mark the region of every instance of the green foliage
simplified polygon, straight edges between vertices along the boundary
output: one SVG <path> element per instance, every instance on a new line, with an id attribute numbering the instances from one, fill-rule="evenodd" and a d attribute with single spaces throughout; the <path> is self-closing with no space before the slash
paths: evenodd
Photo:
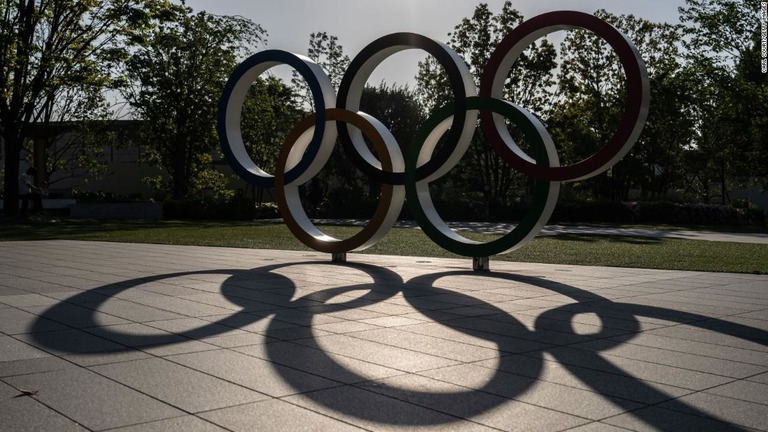
<path id="1" fill-rule="evenodd" d="M 651 104 L 645 128 L 631 152 L 608 172 L 589 180 L 563 184 L 563 195 L 588 200 L 626 200 L 631 190 L 639 190 L 643 199 L 657 199 L 677 194 L 693 201 L 729 203 L 729 189 L 756 181 L 768 184 L 768 145 L 765 132 L 768 128 L 768 79 L 760 70 L 758 14 L 759 1 L 689 0 L 681 12 L 682 25 L 652 22 L 632 15 L 615 15 L 599 9 L 595 15 L 617 27 L 636 45 L 647 66 L 651 85 Z M 626 101 L 625 76 L 617 57 L 605 41 L 588 31 L 570 30 L 557 51 L 545 40 L 529 47 L 510 73 L 505 98 L 533 110 L 544 120 L 558 147 L 561 164 L 573 164 L 594 154 L 617 129 Z M 459 201 L 485 191 L 485 209 L 499 202 L 505 205 L 524 197 L 527 179 L 505 172 L 506 166 L 486 150 L 479 135 L 460 169 L 456 169 L 437 187 L 438 199 Z M 464 57 L 473 72 L 482 69 L 499 38 L 522 21 L 523 17 L 507 2 L 500 14 L 494 15 L 485 4 L 479 4 L 472 16 L 464 19 L 450 35 L 449 44 Z M 420 64 L 417 93 L 427 110 L 442 105 L 452 98 L 445 76 L 435 61 L 428 59 Z M 552 79 L 553 66 L 559 57 L 557 85 Z"/>
<path id="2" fill-rule="evenodd" d="M 215 199 L 227 199 L 234 197 L 234 191 L 228 189 L 228 180 L 224 174 L 211 165 L 212 161 L 210 154 L 206 153 L 199 155 L 199 169 L 191 180 L 190 189 L 188 196 L 203 196 Z"/>
<path id="3" fill-rule="evenodd" d="M 720 202 L 726 203 L 730 200 L 729 191 L 732 182 L 745 178 L 760 182 L 765 186 L 768 181 L 768 107 L 768 77 L 759 71 L 759 0 L 715 0 L 711 1 L 687 0 L 686 7 L 680 8 L 681 20 L 685 25 L 685 44 L 688 51 L 688 64 L 692 71 L 690 75 L 696 84 L 690 93 L 694 99 L 691 112 L 695 125 L 695 132 L 692 139 L 689 159 L 693 161 L 686 190 L 707 201 L 716 196 Z"/>
<path id="4" fill-rule="evenodd" d="M 302 188 L 307 213 L 313 217 L 369 217 L 375 208 L 380 191 L 379 184 L 368 182 L 348 157 L 337 141 L 332 155 L 325 167 L 310 183 Z M 401 147 L 405 148 L 415 134 L 424 118 L 421 108 L 414 93 L 406 86 L 400 87 L 383 82 L 377 87 L 365 86 L 361 100 L 361 110 L 380 120 L 391 132 Z M 324 32 L 311 33 L 307 55 L 321 66 L 329 75 L 333 84 L 337 88 L 350 62 L 337 38 Z M 310 109 L 311 96 L 300 77 L 294 74 L 293 85 L 293 94 L 297 95 L 303 109 Z M 295 123 L 295 115 L 301 114 L 297 109 L 289 107 L 289 113 L 280 115 L 285 121 Z M 272 147 L 276 154 L 282 144 L 282 140 Z M 284 133 L 280 130 L 275 136 L 282 137 Z M 270 162 L 266 161 L 264 166 L 271 167 Z M 280 100 L 287 101 L 287 94 Z"/>
<path id="5" fill-rule="evenodd" d="M 344 52 L 343 46 L 338 43 L 338 37 L 324 32 L 315 32 L 310 34 L 310 37 L 308 45 L 307 56 L 318 64 L 328 75 L 334 88 L 338 90 L 341 80 L 349 65 L 350 59 Z M 311 109 L 313 100 L 309 88 L 297 72 L 293 70 L 293 76 L 291 82 L 297 94 L 297 101 L 306 109 Z"/>
<path id="6" fill-rule="evenodd" d="M 79 202 L 100 203 L 114 203 L 118 202 L 122 203 L 129 202 L 146 202 L 142 194 L 130 194 L 126 195 L 100 191 L 81 191 L 76 189 L 72 189 L 71 197 Z"/>
<path id="7" fill-rule="evenodd" d="M 751 176 L 762 179 L 763 188 L 768 188 L 768 74 L 761 72 L 761 46 L 760 33 L 756 30 L 752 35 L 752 46 L 740 57 L 736 67 L 736 92 L 739 103 L 739 114 L 743 115 L 744 138 L 742 147 L 739 149 L 743 152 L 742 157 L 746 163 L 746 170 Z"/>
<path id="8" fill-rule="evenodd" d="M 480 3 L 476 8 L 471 18 L 465 18 L 447 35 L 451 38 L 448 43 L 466 62 L 478 86 L 480 77 L 491 54 L 503 37 L 523 21 L 523 15 L 513 7 L 511 1 L 506 1 L 500 13 L 494 14 L 486 3 Z M 504 87 L 504 97 L 529 108 L 531 111 L 541 113 L 546 111 L 553 101 L 552 85 L 554 84 L 554 73 L 556 54 L 554 47 L 546 38 L 533 44 L 522 53 L 518 61 L 513 65 Z M 427 58 L 419 64 L 417 95 L 426 109 L 431 110 L 444 105 L 453 99 L 445 75 L 438 63 L 433 58 Z"/>
<path id="9" fill-rule="evenodd" d="M 460 200 L 462 196 L 481 194 L 485 203 L 479 207 L 488 218 L 490 205 L 508 205 L 526 196 L 528 180 L 514 171 L 493 152 L 484 137 L 478 132 L 462 164 L 454 169 L 446 178 L 440 181 L 442 190 L 449 194 L 440 198 Z M 506 1 L 500 13 L 494 14 L 484 2 L 477 6 L 472 17 L 463 19 L 449 35 L 450 39 L 448 43 L 466 62 L 477 84 L 491 54 L 503 37 L 524 20 L 522 14 L 513 7 L 511 1 Z M 504 98 L 525 107 L 541 116 L 550 111 L 554 102 L 554 73 L 556 66 L 556 49 L 546 38 L 534 43 L 523 52 L 510 71 L 504 86 Z M 442 106 L 453 99 L 447 77 L 439 64 L 431 57 L 419 63 L 416 93 L 425 109 L 430 111 Z M 526 141 L 524 137 L 512 130 L 513 135 L 523 147 Z"/>
<path id="10" fill-rule="evenodd" d="M 640 222 L 647 223 L 657 223 L 703 225 L 717 226 L 718 225 L 733 226 L 750 224 L 752 215 L 748 211 L 730 206 L 703 204 L 682 204 L 666 202 L 647 202 L 638 206 L 637 210 Z"/>
<path id="11" fill-rule="evenodd" d="M 761 0 L 686 0 L 686 6 L 679 8 L 681 22 L 687 24 L 688 45 L 697 55 L 712 58 L 717 62 L 724 63 L 729 63 L 736 58 L 743 58 L 752 46 L 752 36 L 755 31 L 759 31 L 759 15 Z"/>
<path id="12" fill-rule="evenodd" d="M 381 82 L 378 87 L 366 86 L 363 92 L 361 102 L 361 110 L 371 115 L 383 123 L 390 131 L 404 152 L 411 142 L 426 118 L 414 91 L 407 86 L 389 85 L 385 82 Z"/>
<path id="13" fill-rule="evenodd" d="M 315 184 L 321 190 L 314 193 L 322 193 L 323 198 L 319 203 L 314 201 L 318 216 L 331 217 L 369 217 L 375 209 L 380 192 L 380 185 L 371 181 L 357 169 L 340 145 L 337 145 L 328 164 L 318 177 Z M 406 87 L 390 86 L 383 82 L 377 87 L 367 86 L 363 92 L 360 109 L 381 121 L 391 132 L 404 152 L 423 120 L 423 114 L 412 91 Z M 307 202 L 312 205 L 314 197 L 310 189 Z"/>
<path id="14" fill-rule="evenodd" d="M 68 122 L 61 128 L 64 132 L 47 137 L 44 145 L 45 157 L 45 181 L 49 188 L 56 188 L 58 183 L 66 181 L 71 182 L 76 181 L 80 182 L 78 186 L 100 179 L 109 174 L 109 167 L 106 161 L 105 153 L 106 147 L 119 145 L 118 133 L 114 129 L 114 122 L 106 119 L 86 119 L 75 122 Z M 33 167 L 34 142 L 30 140 L 25 143 L 24 153 L 27 164 Z"/>
<path id="15" fill-rule="evenodd" d="M 169 199 L 163 202 L 163 210 L 164 218 L 170 220 L 249 220 L 265 218 L 276 218 L 280 216 L 275 203 L 256 205 L 250 200 L 243 197 L 232 196 L 227 198 L 211 199 L 198 199 L 188 198 L 179 200 L 175 199 Z"/>
<path id="16" fill-rule="evenodd" d="M 228 76 L 234 68 L 239 57 L 264 39 L 265 33 L 258 25 L 242 17 L 217 16 L 201 12 L 195 14 L 187 7 L 177 13 L 172 21 L 165 23 L 150 33 L 143 45 L 136 48 L 127 64 L 126 75 L 130 84 L 122 92 L 137 115 L 144 121 L 140 139 L 149 162 L 163 167 L 169 174 L 171 195 L 180 200 L 202 188 L 214 187 L 211 182 L 218 179 L 210 171 L 211 155 L 217 147 L 217 137 L 215 131 L 219 97 Z"/>
<path id="17" fill-rule="evenodd" d="M 565 200 L 558 203 L 549 222 L 566 223 L 633 223 L 639 221 L 637 210 L 638 205 L 632 206 L 619 202 L 606 200 L 592 201 L 567 201 Z"/>
<path id="18" fill-rule="evenodd" d="M 18 208 L 18 162 L 22 155 L 23 145 L 32 128 L 47 124 L 53 119 L 66 120 L 82 120 L 94 104 L 103 105 L 102 90 L 116 84 L 113 65 L 125 56 L 128 41 L 141 39 L 142 35 L 177 7 L 167 0 L 54 0 L 50 1 L 7 1 L 0 3 L 0 132 L 3 138 L 5 167 L 4 178 L 6 212 L 14 215 Z"/>
<path id="19" fill-rule="evenodd" d="M 687 92 L 692 84 L 682 70 L 682 56 L 679 42 L 681 35 L 681 27 L 663 23 L 655 23 L 630 15 L 616 16 L 600 9 L 595 15 L 617 27 L 634 43 L 645 62 L 651 83 L 651 105 L 647 122 L 642 134 L 631 152 L 609 172 L 587 182 L 594 196 L 617 200 L 627 199 L 630 188 L 639 188 L 644 196 L 664 196 L 673 186 L 673 182 L 680 177 L 682 168 L 680 162 L 683 145 L 690 137 L 693 126 L 690 116 L 686 114 L 692 102 Z M 548 122 L 549 129 L 560 148 L 561 164 L 573 164 L 590 156 L 605 144 L 618 127 L 626 101 L 625 76 L 618 57 L 608 44 L 595 34 L 584 30 L 575 30 L 568 33 L 560 48 L 562 60 L 559 76 L 559 93 L 561 98 Z"/>
<path id="20" fill-rule="evenodd" d="M 165 168 L 167 175 L 149 180 L 164 195 L 228 200 L 234 194 L 226 188 L 227 179 L 210 163 L 218 157 L 214 124 L 219 94 L 236 62 L 266 40 L 266 31 L 247 19 L 198 13 L 169 0 L 56 0 L 0 3 L 0 134 L 3 139 L 3 184 L 7 214 L 17 206 L 18 159 L 31 159 L 31 143 L 25 141 L 34 126 L 62 123 L 79 125 L 66 139 L 52 136 L 46 149 L 46 176 L 97 178 L 107 172 L 102 157 L 104 145 L 116 141 L 105 90 L 119 88 L 144 126 L 131 141 L 142 144 L 147 161 Z M 595 14 L 620 29 L 636 44 L 648 67 L 652 95 L 649 119 L 633 151 L 609 172 L 592 180 L 563 185 L 564 197 L 595 202 L 625 200 L 630 190 L 640 189 L 642 200 L 661 200 L 673 194 L 691 201 L 729 203 L 731 190 L 741 185 L 768 184 L 768 76 L 760 71 L 759 0 L 688 0 L 680 10 L 681 25 L 651 22 L 631 15 L 614 15 L 600 9 Z M 616 129 L 625 102 L 624 75 L 611 48 L 587 31 L 569 31 L 559 49 L 543 38 L 524 51 L 507 78 L 504 97 L 533 111 L 544 121 L 558 145 L 561 164 L 571 164 L 594 153 Z M 526 201 L 529 179 L 513 171 L 492 152 L 479 132 L 462 164 L 435 185 L 435 200 L 460 215 L 492 217 L 496 209 L 510 209 Z M 252 86 L 243 110 L 243 134 L 248 153 L 258 165 L 271 173 L 285 134 L 311 106 L 306 87 L 296 75 L 289 86 L 272 76 L 261 77 Z M 365 89 L 361 107 L 388 125 L 402 147 L 407 145 L 424 119 L 425 113 L 453 99 L 442 69 L 430 57 L 420 64 L 415 90 L 382 84 Z M 482 3 L 448 35 L 448 43 L 464 58 L 476 80 L 501 38 L 525 19 L 507 0 L 499 12 Z M 370 184 L 338 150 L 318 179 L 305 189 L 310 207 L 320 214 L 376 201 L 379 184 Z M 336 88 L 351 61 L 334 35 L 319 31 L 310 35 L 308 52 L 329 74 Z M 512 127 L 511 133 L 525 149 L 525 139 Z"/>
<path id="21" fill-rule="evenodd" d="M 271 76 L 266 78 L 259 78 L 252 85 L 243 107 L 241 126 L 245 147 L 254 163 L 263 170 L 271 173 L 275 172 L 275 166 L 279 152 L 283 145 L 286 135 L 304 115 L 297 105 L 296 101 L 297 95 L 295 89 L 285 84 L 277 77 Z"/>

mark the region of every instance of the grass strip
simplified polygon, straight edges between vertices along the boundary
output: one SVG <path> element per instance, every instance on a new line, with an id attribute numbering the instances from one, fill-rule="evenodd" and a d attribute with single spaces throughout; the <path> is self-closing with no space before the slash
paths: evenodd
<path id="1" fill-rule="evenodd" d="M 520 249 L 509 254 L 496 256 L 492 260 L 597 266 L 604 266 L 696 271 L 768 274 L 768 245 L 692 240 L 564 234 L 552 237 L 540 237 Z M 306 246 L 297 241 L 283 224 L 263 222 L 225 222 L 171 221 L 149 222 L 133 221 L 53 220 L 19 221 L 15 219 L 0 220 L 0 237 L 1 241 L 60 239 L 249 248 L 262 249 L 308 250 Z M 433 257 L 458 257 L 437 246 L 418 229 L 393 228 L 381 242 L 363 253 L 408 256 Z M 346 238 L 361 228 L 340 226 L 322 227 L 329 235 Z M 481 241 L 487 241 L 495 237 L 491 235 L 462 233 L 468 237 Z"/>

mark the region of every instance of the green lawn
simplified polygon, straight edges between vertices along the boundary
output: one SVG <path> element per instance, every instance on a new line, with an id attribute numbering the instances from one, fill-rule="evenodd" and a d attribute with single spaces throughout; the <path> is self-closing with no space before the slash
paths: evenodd
<path id="1" fill-rule="evenodd" d="M 519 250 L 505 255 L 495 256 L 494 260 L 564 264 L 633 267 L 643 268 L 768 274 L 768 245 L 685 240 L 573 235 L 538 238 Z M 0 220 L 0 241 L 62 239 L 254 248 L 297 250 L 308 250 L 305 246 L 298 242 L 283 224 L 260 222 L 199 222 L 170 221 L 154 222 L 73 220 L 75 219 L 24 221 L 7 218 Z M 438 247 L 419 230 L 403 228 L 391 229 L 383 241 L 364 253 L 434 257 L 457 257 Z M 329 234 L 346 238 L 360 228 L 333 226 L 325 228 Z M 473 238 L 483 241 L 494 237 L 477 234 Z"/>

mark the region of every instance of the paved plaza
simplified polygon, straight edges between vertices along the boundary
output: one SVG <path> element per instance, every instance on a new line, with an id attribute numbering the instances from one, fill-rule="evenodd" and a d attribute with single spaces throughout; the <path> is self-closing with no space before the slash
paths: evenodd
<path id="1" fill-rule="evenodd" d="M 68 241 L 0 242 L 0 431 L 118 430 L 123 431 L 355 431 L 364 430 L 557 431 L 600 432 L 632 430 L 699 431 L 768 430 L 768 276 L 535 264 L 491 261 L 492 273 L 472 273 L 470 260 L 350 254 L 348 264 L 333 264 L 324 253 Z"/>

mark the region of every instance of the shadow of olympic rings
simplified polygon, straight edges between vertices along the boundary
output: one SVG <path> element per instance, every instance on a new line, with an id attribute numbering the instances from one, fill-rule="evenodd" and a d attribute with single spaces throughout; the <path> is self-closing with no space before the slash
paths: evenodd
<path id="1" fill-rule="evenodd" d="M 641 381 L 604 358 L 598 352 L 616 347 L 634 338 L 640 331 L 639 316 L 677 322 L 763 345 L 768 345 L 768 332 L 755 328 L 701 315 L 657 307 L 615 302 L 585 290 L 540 278 L 497 273 L 482 274 L 460 271 L 429 274 L 404 281 L 400 275 L 386 268 L 362 264 L 342 264 L 343 268 L 357 268 L 372 278 L 372 282 L 321 290 L 294 299 L 298 287 L 291 279 L 277 271 L 300 265 L 338 266 L 331 263 L 305 262 L 273 265 L 249 270 L 214 270 L 185 272 L 145 277 L 108 285 L 74 296 L 47 309 L 34 323 L 31 336 L 42 346 L 63 353 L 88 354 L 65 338 L 52 338 L 45 333 L 47 320 L 57 321 L 67 314 L 70 304 L 87 304 L 78 320 L 88 331 L 109 340 L 118 340 L 127 352 L 138 346 L 172 345 L 181 341 L 214 336 L 272 317 L 265 336 L 275 335 L 280 329 L 279 321 L 288 321 L 299 325 L 295 339 L 303 339 L 302 346 L 315 348 L 315 354 L 307 361 L 323 369 L 323 374 L 343 383 L 360 385 L 371 380 L 339 364 L 321 346 L 312 332 L 313 316 L 349 310 L 384 301 L 400 293 L 412 307 L 425 316 L 455 331 L 494 343 L 500 354 L 497 368 L 482 387 L 451 392 L 426 392 L 401 388 L 381 382 L 375 383 L 375 393 L 361 391 L 338 394 L 331 398 L 318 396 L 297 374 L 283 373 L 283 368 L 275 368 L 282 378 L 298 392 L 335 411 L 359 418 L 384 424 L 417 425 L 440 424 L 480 415 L 529 390 L 532 383 L 519 377 L 539 377 L 544 364 L 543 353 L 548 352 L 564 367 L 598 394 L 611 395 L 611 383 L 594 379 L 590 369 L 630 378 L 633 392 L 641 392 L 651 399 L 665 402 L 665 408 L 703 417 L 711 416 Z M 245 308 L 215 322 L 193 329 L 173 334 L 125 334 L 98 325 L 96 312 L 111 298 L 125 291 L 149 283 L 180 277 L 194 277 L 200 275 L 230 275 L 221 286 L 222 296 Z M 530 330 L 507 312 L 474 297 L 434 286 L 442 278 L 468 275 L 531 285 L 572 298 L 575 302 L 545 311 L 535 319 L 534 329 Z M 393 416 L 386 410 L 376 409 L 382 394 L 434 409 L 448 406 L 451 417 L 436 418 L 404 414 Z M 470 318 L 446 319 L 446 315 L 426 305 L 429 296 L 439 295 L 444 303 L 471 304 L 486 309 L 493 318 Z M 596 334 L 582 335 L 573 330 L 573 317 L 586 313 L 596 314 L 602 321 L 623 319 L 625 332 L 619 335 L 605 326 Z M 637 411 L 637 402 L 613 397 L 609 400 L 659 430 L 674 430 L 664 420 L 644 411 Z M 569 350 L 550 349 L 564 344 L 552 339 L 552 331 L 569 337 L 567 345 L 583 342 L 592 342 L 592 351 L 579 350 L 579 356 L 588 360 L 589 368 L 579 367 Z M 295 364 L 298 353 L 285 348 L 286 344 L 266 344 L 267 354 L 272 363 L 287 365 Z M 259 291 L 267 291 L 271 294 L 266 302 L 275 306 L 274 311 L 247 311 L 248 302 L 259 301 Z M 511 353 L 520 353 L 520 339 L 539 342 L 544 348 L 524 352 L 528 360 L 522 364 Z M 744 430 L 735 426 L 724 424 L 717 430 Z M 106 294 L 100 301 L 93 302 L 94 291 Z M 502 388 L 504 398 L 490 396 L 499 393 Z"/>

